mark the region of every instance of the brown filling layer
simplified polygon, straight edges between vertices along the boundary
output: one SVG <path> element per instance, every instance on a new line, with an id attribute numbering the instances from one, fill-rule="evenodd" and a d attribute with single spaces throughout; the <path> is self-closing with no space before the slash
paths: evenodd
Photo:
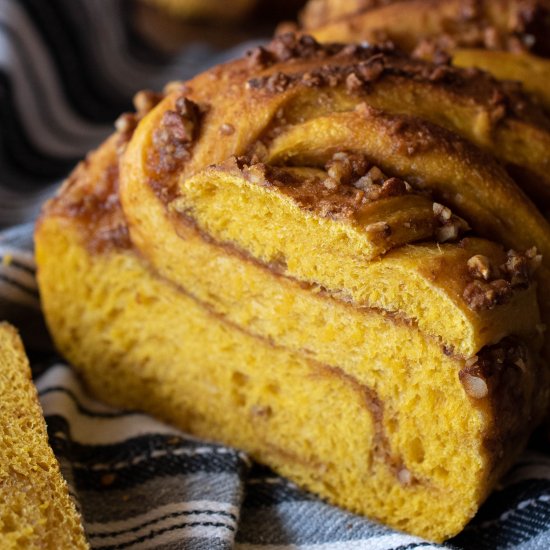
<path id="1" fill-rule="evenodd" d="M 311 353 L 307 350 L 299 350 L 299 353 L 307 358 L 308 365 L 316 371 L 319 375 L 337 377 L 342 380 L 360 394 L 362 403 L 366 411 L 371 415 L 375 431 L 373 451 L 374 457 L 385 464 L 401 483 L 406 479 L 406 485 L 416 482 L 417 477 L 404 476 L 402 471 L 406 471 L 402 457 L 394 453 L 391 448 L 391 444 L 384 427 L 384 403 L 375 390 L 345 372 L 339 367 L 322 363 L 311 358 Z M 152 276 L 157 278 L 192 300 L 210 315 L 239 332 L 257 340 L 274 349 L 279 349 L 292 353 L 296 353 L 276 343 L 270 338 L 252 332 L 232 321 L 217 311 L 208 303 L 200 299 L 186 288 L 160 275 L 147 263 L 147 269 Z M 309 462 L 295 455 L 292 460 L 304 463 Z M 257 411 L 259 415 L 263 411 Z"/>
<path id="2" fill-rule="evenodd" d="M 122 250 L 132 248 L 128 229 L 120 203 L 118 192 L 119 178 L 119 170 L 117 162 L 110 163 L 105 170 L 101 170 L 92 184 L 88 168 L 90 161 L 87 159 L 80 163 L 66 181 L 56 197 L 47 204 L 47 211 L 49 215 L 72 218 L 78 220 L 79 229 L 83 235 L 86 248 L 93 254 L 99 254 L 114 250 Z M 93 193 L 88 192 L 93 188 Z"/>
<path id="3" fill-rule="evenodd" d="M 368 86 L 383 78 L 400 78 L 428 84 L 444 89 L 450 94 L 484 106 L 494 112 L 493 122 L 497 122 L 506 116 L 522 119 L 538 127 L 548 128 L 541 111 L 526 101 L 517 83 L 498 81 L 485 72 L 475 69 L 463 69 L 452 66 L 446 62 L 432 63 L 410 57 L 398 52 L 390 45 L 377 45 L 373 46 L 334 44 L 319 44 L 310 36 L 298 37 L 291 33 L 278 36 L 268 47 L 259 47 L 250 54 L 249 61 L 253 68 L 266 70 L 266 74 L 248 80 L 248 86 L 253 89 L 264 90 L 269 93 L 279 93 L 294 85 L 299 84 L 312 88 L 334 87 L 344 85 L 351 92 L 368 91 Z M 317 60 L 317 65 L 312 63 L 306 68 L 300 68 L 297 61 Z M 284 71 L 276 71 L 277 63 L 285 63 Z M 292 59 L 296 65 L 289 63 Z"/>

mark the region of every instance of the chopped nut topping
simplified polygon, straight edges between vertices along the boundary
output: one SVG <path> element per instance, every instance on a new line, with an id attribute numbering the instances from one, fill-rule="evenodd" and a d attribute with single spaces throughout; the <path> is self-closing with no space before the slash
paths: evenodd
<path id="1" fill-rule="evenodd" d="M 491 278 L 492 270 L 490 260 L 486 256 L 478 254 L 473 256 L 468 260 L 467 265 L 468 269 L 470 273 L 474 278 L 481 279 L 487 281 Z"/>
<path id="2" fill-rule="evenodd" d="M 459 373 L 459 378 L 462 383 L 467 394 L 474 398 L 479 399 L 488 396 L 491 379 L 508 368 L 518 370 L 522 373 L 528 372 L 528 353 L 525 344 L 519 339 L 508 337 L 496 344 L 484 347 L 474 356 L 465 361 L 464 367 Z M 498 387 L 498 378 L 496 378 L 493 387 Z"/>
<path id="3" fill-rule="evenodd" d="M 330 200 L 319 200 L 317 207 L 317 211 L 320 216 L 335 219 L 343 219 L 350 218 L 353 214 L 353 210 L 352 206 L 348 204 L 341 205 L 337 204 Z"/>
<path id="4" fill-rule="evenodd" d="M 523 254 L 513 250 L 508 250 L 506 262 L 499 267 L 492 266 L 488 258 L 481 255 L 476 255 L 470 258 L 467 264 L 469 273 L 475 280 L 465 288 L 463 296 L 470 308 L 476 311 L 491 309 L 497 305 L 505 303 L 511 298 L 513 290 L 527 288 L 531 282 L 534 273 L 542 261 L 542 257 L 534 246 Z"/>
<path id="5" fill-rule="evenodd" d="M 512 250 L 507 251 L 507 260 L 500 268 L 503 273 L 514 288 L 526 288 L 531 282 L 532 276 L 541 263 L 542 257 L 537 251 L 536 246 L 523 253 Z"/>
<path id="6" fill-rule="evenodd" d="M 336 152 L 325 167 L 330 178 L 338 184 L 344 184 L 349 185 L 353 181 L 363 176 L 369 168 L 369 163 L 363 155 L 343 152 Z"/>
<path id="7" fill-rule="evenodd" d="M 307 72 L 303 74 L 303 75 L 301 80 L 303 84 L 307 86 L 312 88 L 319 87 L 323 84 L 324 80 L 320 74 L 313 72 Z"/>
<path id="8" fill-rule="evenodd" d="M 131 136 L 136 127 L 137 123 L 137 119 L 135 115 L 131 113 L 124 113 L 118 117 L 115 122 L 115 127 L 118 133 Z"/>
<path id="9" fill-rule="evenodd" d="M 487 384 L 483 378 L 466 373 L 461 377 L 461 381 L 467 394 L 471 397 L 477 399 L 481 399 L 487 397 L 489 392 Z"/>
<path id="10" fill-rule="evenodd" d="M 461 234 L 470 228 L 464 219 L 452 214 L 451 210 L 440 203 L 434 202 L 433 205 L 433 211 L 436 219 L 440 226 L 436 228 L 435 233 L 436 240 L 441 243 L 456 240 Z"/>
<path id="11" fill-rule="evenodd" d="M 172 93 L 177 92 L 181 94 L 189 94 L 192 90 L 188 84 L 184 81 L 171 81 L 165 85 L 163 91 L 166 96 Z"/>
<path id="12" fill-rule="evenodd" d="M 117 143 L 117 154 L 120 155 L 125 151 L 127 145 L 133 134 L 138 123 L 138 119 L 137 115 L 130 113 L 125 113 L 120 115 L 115 122 L 115 127 L 118 134 Z"/>
<path id="13" fill-rule="evenodd" d="M 164 98 L 164 94 L 158 93 L 153 92 L 149 90 L 143 90 L 138 92 L 134 95 L 133 102 L 135 108 L 139 117 L 142 118 L 149 112 Z"/>
<path id="14" fill-rule="evenodd" d="M 273 55 L 269 52 L 262 46 L 259 46 L 247 52 L 248 62 L 250 68 L 261 68 L 259 69 L 267 68 L 275 62 Z"/>
<path id="15" fill-rule="evenodd" d="M 445 223 L 451 219 L 452 213 L 450 209 L 441 204 L 434 202 L 433 205 L 433 210 L 434 214 L 440 223 Z"/>
<path id="16" fill-rule="evenodd" d="M 507 303 L 510 299 L 512 295 L 512 288 L 509 282 L 502 279 L 498 279 L 490 282 L 475 280 L 467 285 L 464 290 L 463 296 L 468 305 L 472 310 L 477 311 L 492 309 L 496 306 L 502 304 Z"/>
<path id="17" fill-rule="evenodd" d="M 413 479 L 411 473 L 407 468 L 403 467 L 398 471 L 397 476 L 397 477 L 399 481 L 402 485 L 409 485 L 411 484 Z"/>
<path id="18" fill-rule="evenodd" d="M 392 230 L 390 225 L 386 222 L 378 222 L 370 224 L 364 228 L 367 233 L 372 238 L 384 238 L 384 239 L 388 237 L 392 234 Z"/>
<path id="19" fill-rule="evenodd" d="M 157 168 L 163 171 L 170 171 L 175 169 L 180 162 L 189 158 L 190 152 L 189 150 L 194 138 L 199 118 L 199 107 L 194 103 L 183 96 L 178 98 L 175 104 L 175 110 L 169 110 L 164 113 L 159 127 L 153 134 L 153 144 L 159 156 L 157 164 Z"/>
<path id="20" fill-rule="evenodd" d="M 383 180 L 386 176 L 376 167 L 372 167 L 366 175 L 353 183 L 353 186 L 363 190 L 366 201 L 374 201 L 386 198 L 404 195 L 412 190 L 411 186 L 403 180 L 394 177 Z"/>
<path id="21" fill-rule="evenodd" d="M 307 58 L 312 57 L 322 52 L 329 50 L 329 47 L 322 47 L 313 37 L 306 35 L 299 36 L 293 33 L 284 33 L 277 36 L 268 47 L 269 51 L 274 55 L 277 61 L 286 61 L 292 58 Z"/>
<path id="22" fill-rule="evenodd" d="M 359 64 L 358 69 L 359 73 L 364 80 L 368 82 L 372 82 L 378 79 L 383 73 L 385 68 L 382 54 L 376 54 L 367 61 Z"/>
<path id="23" fill-rule="evenodd" d="M 227 123 L 223 123 L 220 127 L 219 132 L 223 135 L 227 136 L 232 135 L 235 131 L 235 127 L 231 124 Z"/>
<path id="24" fill-rule="evenodd" d="M 338 184 L 336 180 L 334 178 L 330 177 L 329 177 L 322 182 L 324 187 L 329 190 L 335 190 L 338 188 Z"/>
<path id="25" fill-rule="evenodd" d="M 449 224 L 441 227 L 436 228 L 435 235 L 437 242 L 442 243 L 455 240 L 459 237 L 460 229 L 459 224 Z"/>
<path id="26" fill-rule="evenodd" d="M 347 76 L 346 81 L 346 87 L 350 92 L 356 91 L 362 88 L 364 84 L 364 82 L 356 73 L 352 72 Z"/>

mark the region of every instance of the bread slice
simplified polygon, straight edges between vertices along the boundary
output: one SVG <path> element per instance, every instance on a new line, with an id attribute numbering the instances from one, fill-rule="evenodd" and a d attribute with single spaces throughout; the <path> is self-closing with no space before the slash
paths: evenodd
<path id="1" fill-rule="evenodd" d="M 69 494 L 66 482 L 61 476 L 60 469 L 52 450 L 49 446 L 46 426 L 31 375 L 29 365 L 20 339 L 15 329 L 3 322 L 0 327 L 0 548 L 5 549 L 84 549 L 89 548 L 84 535 L 81 519 Z"/>
<path id="2" fill-rule="evenodd" d="M 437 541 L 459 532 L 521 449 L 548 404 L 549 380 L 540 360 L 542 303 L 535 284 L 547 285 L 548 259 L 541 259 L 531 247 L 550 251 L 549 225 L 493 157 L 447 128 L 413 115 L 393 112 L 394 98 L 387 89 L 376 108 L 368 105 L 376 81 L 361 83 L 358 74 L 394 54 L 362 48 L 323 47 L 308 39 L 295 40 L 287 36 L 239 61 L 216 68 L 173 90 L 149 112 L 158 97 L 149 96 L 148 109 L 118 121 L 118 132 L 81 164 L 46 208 L 36 230 L 38 274 L 45 315 L 58 348 L 77 366 L 91 389 L 103 399 L 118 406 L 143 409 L 198 435 L 234 445 L 337 505 Z M 448 88 L 414 73 L 405 86 L 431 100 L 446 96 Z M 456 120 L 470 125 L 467 105 L 479 96 L 459 105 Z M 467 238 L 461 238 L 468 224 L 476 230 Z"/>

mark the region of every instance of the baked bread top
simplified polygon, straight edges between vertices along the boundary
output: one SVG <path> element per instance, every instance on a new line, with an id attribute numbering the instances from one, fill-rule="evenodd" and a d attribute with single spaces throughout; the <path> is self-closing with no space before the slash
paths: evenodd
<path id="1" fill-rule="evenodd" d="M 280 268 L 288 275 L 314 282 L 359 304 L 404 312 L 434 336 L 442 334 L 439 299 L 445 295 L 452 305 L 454 329 L 445 326 L 446 344 L 467 358 L 504 335 L 518 331 L 524 315 L 502 315 L 498 307 L 529 287 L 535 264 L 543 261 L 537 280 L 543 286 L 550 249 L 549 224 L 519 187 L 535 164 L 528 159 L 515 182 L 490 153 L 503 156 L 532 132 L 547 136 L 548 121 L 543 113 L 517 91 L 485 75 L 411 59 L 388 48 L 317 44 L 312 38 L 285 35 L 241 60 L 215 68 L 186 83 L 173 83 L 165 94 L 142 93 L 136 97 L 137 115 L 124 115 L 118 122 L 119 131 L 97 155 L 91 175 L 86 163 L 75 172 L 51 208 L 55 213 L 73 215 L 75 210 L 88 218 L 90 246 L 100 251 L 114 244 L 132 246 L 167 270 L 182 251 L 157 248 L 151 236 L 177 233 L 179 224 L 202 224 L 221 241 L 230 241 L 274 269 Z M 333 243 L 324 259 L 327 266 L 344 260 L 346 268 L 314 274 L 305 254 L 287 249 L 291 244 L 270 237 L 271 247 L 250 251 L 255 224 L 246 222 L 250 207 L 235 199 L 243 189 L 235 181 L 245 180 L 248 189 L 299 212 L 306 229 L 311 218 L 327 221 L 324 237 Z M 233 220 L 230 234 L 225 216 L 211 216 L 204 208 L 213 203 L 204 191 L 207 181 L 234 182 L 217 195 Z M 419 302 L 408 310 L 398 292 L 401 268 L 419 285 Z M 82 179 L 93 179 L 103 191 L 101 201 L 82 201 Z M 393 276 L 386 272 L 385 281 L 395 281 L 394 291 L 378 292 L 373 274 L 380 267 L 396 269 Z M 493 266 L 479 275 L 473 256 Z M 313 257 L 320 252 L 313 237 L 306 241 Z M 474 239 L 460 241 L 466 235 L 490 238 L 500 245 Z M 443 251 L 449 261 L 443 261 L 433 250 Z M 512 273 L 521 264 L 522 276 Z M 93 221 L 102 218 L 101 231 Z M 355 274 L 342 281 L 342 273 Z M 510 251 L 510 262 L 501 246 Z M 119 199 L 125 216 L 121 219 Z M 433 301 L 425 292 L 431 288 Z"/>
<path id="2" fill-rule="evenodd" d="M 550 63 L 547 58 L 550 54 L 550 4 L 545 0 L 514 0 L 478 1 L 454 0 L 443 2 L 428 0 L 358 0 L 350 2 L 342 2 L 338 0 L 311 0 L 302 14 L 302 22 L 305 32 L 313 34 L 319 41 L 368 42 L 391 41 L 395 46 L 420 58 L 435 60 L 449 58 L 455 66 L 484 69 L 499 79 L 521 82 L 526 92 L 548 112 L 550 108 L 550 94 L 545 84 L 550 74 Z"/>

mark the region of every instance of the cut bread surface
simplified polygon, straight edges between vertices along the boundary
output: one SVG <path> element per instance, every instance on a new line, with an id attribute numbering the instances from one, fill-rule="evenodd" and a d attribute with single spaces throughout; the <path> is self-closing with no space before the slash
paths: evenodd
<path id="1" fill-rule="evenodd" d="M 392 100 L 371 107 L 369 87 L 346 86 L 356 68 L 388 54 L 377 50 L 349 50 L 286 37 L 242 60 L 216 68 L 173 90 L 152 110 L 119 124 L 119 131 L 79 166 L 45 210 L 36 232 L 38 276 L 46 317 L 57 345 L 79 369 L 95 394 L 118 406 L 142 408 L 199 435 L 235 445 L 333 503 L 432 540 L 442 540 L 460 531 L 519 451 L 547 405 L 548 381 L 542 369 L 540 290 L 546 283 L 546 249 L 550 250 L 548 223 L 495 159 L 438 122 L 391 110 Z M 429 93 L 420 78 L 417 93 Z"/>
<path id="2" fill-rule="evenodd" d="M 61 475 L 58 463 L 48 443 L 46 427 L 23 347 L 16 330 L 6 323 L 0 323 L 0 431 L 1 435 L 0 456 L 0 547 L 4 549 L 84 549 L 89 548 L 84 535 L 80 517 L 69 494 L 66 482 Z"/>
<path id="3" fill-rule="evenodd" d="M 61 218 L 41 222 L 38 253 L 46 311 L 50 324 L 56 326 L 56 344 L 78 365 L 92 391 L 117 406 L 142 408 L 196 434 L 240 447 L 303 486 L 348 509 L 438 541 L 460 530 L 473 514 L 505 464 L 497 456 L 523 443 L 524 435 L 496 413 L 497 401 L 513 399 L 516 407 L 528 409 L 532 388 L 520 369 L 511 365 L 489 382 L 491 397 L 470 397 L 458 375 L 465 361 L 444 355 L 440 346 L 407 327 L 376 314 L 364 316 L 323 298 L 280 293 L 279 324 L 269 328 L 278 344 L 258 335 L 262 327 L 242 328 L 174 285 L 157 276 L 130 250 L 98 255 L 89 252 L 77 228 Z M 52 264 L 45 263 L 43 254 L 54 252 L 64 258 L 72 276 L 61 278 Z M 300 317 L 303 311 L 317 314 L 315 339 L 302 343 L 298 333 L 309 328 L 310 319 Z M 345 345 L 350 353 L 340 354 Z"/>

